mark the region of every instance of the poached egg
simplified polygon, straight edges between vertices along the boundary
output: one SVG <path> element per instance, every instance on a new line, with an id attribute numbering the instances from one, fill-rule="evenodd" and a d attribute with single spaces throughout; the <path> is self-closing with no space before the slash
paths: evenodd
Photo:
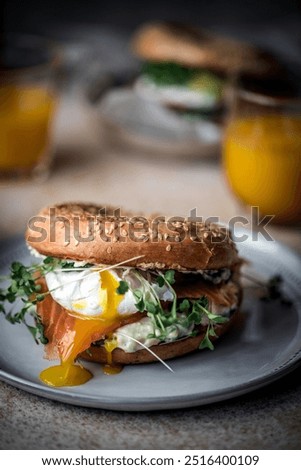
<path id="1" fill-rule="evenodd" d="M 50 367 L 40 373 L 40 379 L 48 385 L 57 387 L 80 385 L 91 379 L 92 374 L 82 366 L 75 364 L 76 359 L 79 354 L 88 348 L 95 339 L 106 338 L 104 345 L 107 352 L 107 364 L 102 367 L 106 374 L 112 374 L 120 372 L 120 367 L 112 364 L 112 351 L 119 346 L 117 339 L 113 334 L 122 322 L 122 318 L 135 314 L 138 310 L 135 305 L 136 301 L 131 289 L 140 288 L 140 282 L 134 271 L 129 269 L 109 270 L 98 270 L 87 268 L 82 270 L 59 270 L 47 273 L 45 277 L 48 294 L 43 302 L 45 309 L 55 306 L 50 297 L 63 309 L 54 320 L 57 324 L 54 329 L 55 336 L 52 340 L 52 345 L 59 353 L 60 365 Z M 154 288 L 158 289 L 157 296 L 163 300 L 173 300 L 173 293 L 166 287 L 160 288 L 153 283 Z M 117 290 L 121 280 L 125 280 L 132 288 L 120 295 Z"/>
<path id="2" fill-rule="evenodd" d="M 130 285 L 133 290 L 141 287 L 139 280 L 130 269 L 108 270 L 99 272 L 90 268 L 86 268 L 81 271 L 72 270 L 68 271 L 59 270 L 50 272 L 45 275 L 47 286 L 54 300 L 73 315 L 78 316 L 82 316 L 86 318 L 93 317 L 93 318 L 106 316 L 106 311 L 108 307 L 112 309 L 112 305 L 108 306 L 108 296 L 109 290 L 113 288 L 117 289 L 120 281 L 125 281 Z M 135 305 L 137 301 L 130 289 L 122 295 L 116 295 L 118 301 L 116 303 L 116 314 L 121 315 L 130 315 L 139 311 Z M 151 283 L 152 287 L 161 301 L 173 301 L 173 292 L 166 286 L 160 287 L 155 283 Z"/>

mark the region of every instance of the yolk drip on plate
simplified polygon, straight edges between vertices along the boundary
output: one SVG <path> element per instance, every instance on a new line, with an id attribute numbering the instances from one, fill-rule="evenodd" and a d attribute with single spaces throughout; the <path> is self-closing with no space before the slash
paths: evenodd
<path id="1" fill-rule="evenodd" d="M 101 337 L 118 327 L 120 320 L 120 316 L 117 309 L 123 297 L 116 292 L 119 283 L 109 271 L 100 272 L 101 286 L 99 293 L 99 301 L 102 308 L 102 313 L 100 317 L 96 318 L 79 316 L 71 311 L 69 315 L 72 316 L 72 326 L 64 334 L 59 346 L 59 352 L 61 361 L 60 365 L 52 366 L 41 372 L 40 379 L 48 385 L 56 387 L 65 386 L 75 386 L 83 384 L 92 378 L 92 374 L 82 366 L 74 363 L 78 355 L 90 345 L 95 336 Z M 105 342 L 105 347 L 108 353 L 108 363 L 104 367 L 105 374 L 114 374 L 120 372 L 121 368 L 112 364 L 112 352 L 117 346 L 116 341 L 110 339 Z"/>

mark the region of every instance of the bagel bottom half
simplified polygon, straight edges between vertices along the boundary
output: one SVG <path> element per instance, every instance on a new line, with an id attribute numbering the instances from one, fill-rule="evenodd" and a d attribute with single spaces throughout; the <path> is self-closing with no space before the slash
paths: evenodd
<path id="1" fill-rule="evenodd" d="M 150 349 L 163 360 L 166 360 L 182 356 L 192 352 L 198 350 L 201 342 L 205 338 L 206 329 L 204 328 L 195 336 L 186 337 L 172 342 L 162 343 L 151 347 Z M 156 362 L 157 360 L 155 356 L 145 349 L 141 349 L 135 352 L 126 352 L 119 348 L 117 348 L 112 351 L 112 363 L 125 365 L 126 364 L 138 364 Z M 81 353 L 79 357 L 91 362 L 106 364 L 108 359 L 108 354 L 103 345 L 91 345 L 88 352 Z M 238 316 L 238 310 L 236 310 L 226 323 L 220 324 L 215 327 L 216 336 L 210 336 L 211 342 L 215 341 L 229 330 L 235 322 Z"/>

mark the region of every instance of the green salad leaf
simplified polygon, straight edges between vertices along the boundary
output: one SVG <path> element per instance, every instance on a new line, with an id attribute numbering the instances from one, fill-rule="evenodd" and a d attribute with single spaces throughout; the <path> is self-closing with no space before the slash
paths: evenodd
<path id="1" fill-rule="evenodd" d="M 142 68 L 142 75 L 145 76 L 154 83 L 159 86 L 185 86 L 195 91 L 204 92 L 217 98 L 220 98 L 224 87 L 224 80 L 219 77 L 214 73 L 207 70 L 196 68 L 189 68 L 173 62 L 146 62 Z"/>
<path id="2" fill-rule="evenodd" d="M 146 62 L 142 68 L 142 74 L 146 76 L 150 79 L 156 84 L 160 86 L 185 85 L 193 77 L 194 69 L 191 69 L 172 62 Z"/>

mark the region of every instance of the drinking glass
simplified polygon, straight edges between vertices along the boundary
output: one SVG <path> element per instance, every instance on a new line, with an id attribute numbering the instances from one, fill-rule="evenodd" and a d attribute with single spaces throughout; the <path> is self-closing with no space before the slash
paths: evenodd
<path id="1" fill-rule="evenodd" d="M 0 97 L 0 179 L 13 179 L 36 177 L 46 177 L 49 171 L 52 155 L 52 141 L 51 134 L 53 119 L 57 103 L 57 93 L 55 85 L 55 75 L 58 63 L 58 57 L 54 49 L 45 39 L 29 36 L 10 36 L 5 37 L 5 41 L 1 46 Z"/>
<path id="2" fill-rule="evenodd" d="M 297 223 L 301 221 L 301 100 L 292 92 L 293 88 L 288 83 L 272 81 L 261 86 L 253 87 L 240 85 L 233 88 L 230 109 L 230 113 L 226 127 L 223 144 L 223 163 L 226 176 L 231 188 L 240 201 L 249 206 L 258 206 L 261 215 L 273 215 L 275 223 Z"/>

